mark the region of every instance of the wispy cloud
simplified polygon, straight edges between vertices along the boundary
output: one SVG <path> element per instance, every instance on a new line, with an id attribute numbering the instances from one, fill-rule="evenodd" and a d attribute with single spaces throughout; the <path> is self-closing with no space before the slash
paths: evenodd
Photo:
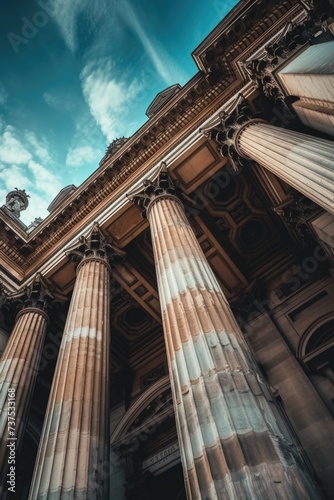
<path id="1" fill-rule="evenodd" d="M 34 154 L 42 161 L 45 162 L 49 162 L 51 161 L 51 157 L 49 151 L 49 146 L 45 138 L 42 138 L 38 140 L 36 136 L 33 132 L 27 131 L 25 133 L 25 139 L 26 139 L 28 143 L 33 149 Z"/>
<path id="2" fill-rule="evenodd" d="M 25 170 L 22 166 L 14 165 L 9 166 L 1 165 L 0 164 L 1 181 L 2 189 L 6 188 L 4 191 L 5 195 L 0 204 L 1 206 L 5 201 L 5 197 L 7 193 L 15 188 L 15 187 L 29 189 L 27 188 L 32 187 L 32 182 L 28 179 L 26 175 Z"/>
<path id="3" fill-rule="evenodd" d="M 58 112 L 63 114 L 63 113 L 67 114 L 74 113 L 75 109 L 75 105 L 73 101 L 72 96 L 68 95 L 64 95 L 64 93 L 47 91 L 43 93 L 43 98 L 46 104 L 51 108 Z"/>
<path id="4" fill-rule="evenodd" d="M 33 175 L 34 185 L 38 191 L 46 195 L 47 199 L 50 201 L 58 194 L 62 186 L 60 181 L 57 176 L 48 169 L 40 164 L 32 160 L 28 165 L 29 170 Z"/>
<path id="5" fill-rule="evenodd" d="M 82 29 L 82 22 L 84 19 L 85 33 L 85 39 L 92 37 L 99 33 L 111 11 L 113 6 L 108 0 L 53 0 L 55 8 L 54 19 L 57 25 L 61 35 L 69 51 L 74 55 L 80 48 L 80 44 L 85 44 L 85 40 L 80 37 L 80 29 Z"/>
<path id="6" fill-rule="evenodd" d="M 97 62 L 87 64 L 81 73 L 82 87 L 83 94 L 91 113 L 102 132 L 109 141 L 113 140 L 117 135 L 128 135 L 129 126 L 126 115 L 135 103 L 136 98 L 143 89 L 143 84 L 137 79 L 133 79 L 129 85 L 125 79 L 117 79 L 114 75 L 116 73 L 110 60 L 101 60 Z"/>
<path id="7" fill-rule="evenodd" d="M 43 98 L 46 104 L 50 107 L 56 110 L 60 109 L 61 107 L 61 98 L 55 95 L 50 92 L 44 92 L 43 94 Z"/>
<path id="8" fill-rule="evenodd" d="M 158 74 L 168 86 L 178 82 L 175 80 L 187 81 L 188 76 L 175 62 L 168 54 L 157 40 L 149 36 L 145 29 L 144 25 L 140 22 L 138 13 L 135 12 L 128 0 L 124 0 L 118 4 L 120 14 L 124 20 L 132 29 L 135 32 L 144 48 Z"/>
<path id="9" fill-rule="evenodd" d="M 90 146 L 80 146 L 78 147 L 70 148 L 67 155 L 66 161 L 66 165 L 71 168 L 72 167 L 76 168 L 97 160 L 101 154 Z"/>
<path id="10" fill-rule="evenodd" d="M 77 19 L 80 13 L 84 9 L 86 5 L 86 1 L 76 0 L 72 0 L 70 3 L 66 0 L 53 0 L 54 10 L 54 18 L 64 41 L 68 48 L 72 53 L 76 52 L 78 43 L 77 34 Z"/>
<path id="11" fill-rule="evenodd" d="M 32 158 L 31 154 L 23 144 L 17 139 L 14 127 L 9 125 L 5 127 L 5 128 L 0 139 L 0 161 L 9 164 L 25 164 L 29 162 Z"/>
<path id="12" fill-rule="evenodd" d="M 144 49 L 146 55 L 151 62 L 157 74 L 167 86 L 178 82 L 183 83 L 187 81 L 189 76 L 175 61 L 168 53 L 157 39 L 149 31 L 149 27 L 145 25 L 145 18 L 136 11 L 128 0 L 122 0 L 122 2 L 102 0 L 69 0 L 54 0 L 57 4 L 55 19 L 63 39 L 71 53 L 74 54 L 78 51 L 80 43 L 85 43 L 90 35 L 94 34 L 92 44 L 104 53 L 105 47 L 116 35 L 121 26 L 127 25 L 137 37 Z M 85 37 L 80 36 L 79 28 L 85 18 Z M 94 47 L 89 47 L 90 50 L 94 53 Z"/>

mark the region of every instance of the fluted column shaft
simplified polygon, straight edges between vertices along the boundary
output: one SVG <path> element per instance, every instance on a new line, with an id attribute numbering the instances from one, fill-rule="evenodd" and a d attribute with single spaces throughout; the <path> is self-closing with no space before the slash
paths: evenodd
<path id="1" fill-rule="evenodd" d="M 269 392 L 260 377 L 252 357 L 242 337 L 230 308 L 189 224 L 181 204 L 175 196 L 164 194 L 153 199 L 147 209 L 151 230 L 166 346 L 187 495 L 189 499 L 285 499 L 319 498 L 297 454 L 293 453 L 282 433 L 282 422 L 278 417 Z"/>
<path id="2" fill-rule="evenodd" d="M 56 499 L 103 499 L 108 497 L 106 491 L 108 479 L 103 483 L 101 469 L 108 459 L 108 403 L 109 305 L 109 266 L 105 259 L 94 257 L 87 257 L 79 264 L 76 281 L 71 301 L 49 399 L 29 498 L 33 500 Z"/>
<path id="3" fill-rule="evenodd" d="M 333 142 L 275 126 L 257 120 L 253 120 L 243 125 L 235 137 L 235 145 L 238 152 L 242 155 L 254 160 L 291 186 L 315 202 L 329 212 L 334 213 L 334 146 Z"/>
<path id="4" fill-rule="evenodd" d="M 30 307 L 24 309 L 17 315 L 14 328 L 1 358 L 0 367 L 0 498 L 2 491 L 6 490 L 6 476 L 8 468 L 8 458 L 9 450 L 7 446 L 10 442 L 14 444 L 16 451 L 20 447 L 26 424 L 32 394 L 38 370 L 48 320 L 48 316 L 41 309 Z M 9 405 L 8 390 L 13 388 L 16 396 L 10 399 L 11 403 Z"/>

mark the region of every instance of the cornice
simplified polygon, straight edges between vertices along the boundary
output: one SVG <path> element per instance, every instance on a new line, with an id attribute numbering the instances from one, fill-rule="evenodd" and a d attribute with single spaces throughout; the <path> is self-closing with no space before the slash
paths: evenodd
<path id="1" fill-rule="evenodd" d="M 243 52 L 253 44 L 257 45 L 266 32 L 270 31 L 275 24 L 280 23 L 282 19 L 291 9 L 296 8 L 301 11 L 305 8 L 300 4 L 299 0 L 287 0 L 283 1 L 271 0 L 245 0 L 238 3 L 234 9 L 227 15 L 215 29 L 195 50 L 192 55 L 198 67 L 210 77 L 212 82 L 221 74 L 221 70 L 229 63 L 227 62 L 235 59 Z"/>

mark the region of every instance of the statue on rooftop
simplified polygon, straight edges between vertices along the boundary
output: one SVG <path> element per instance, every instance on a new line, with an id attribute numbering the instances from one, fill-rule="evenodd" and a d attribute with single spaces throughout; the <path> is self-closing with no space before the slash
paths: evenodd
<path id="1" fill-rule="evenodd" d="M 29 195 L 27 195 L 24 189 L 22 190 L 17 189 L 19 188 L 15 188 L 15 191 L 12 191 L 7 194 L 6 199 L 6 203 L 5 205 L 9 211 L 13 213 L 16 217 L 20 218 L 20 212 L 28 207 L 29 203 L 28 199 Z"/>
<path id="2" fill-rule="evenodd" d="M 122 147 L 122 146 L 128 139 L 123 136 L 119 138 L 117 138 L 110 143 L 103 158 L 102 159 L 99 164 L 101 165 L 104 161 L 113 155 L 116 151 Z"/>

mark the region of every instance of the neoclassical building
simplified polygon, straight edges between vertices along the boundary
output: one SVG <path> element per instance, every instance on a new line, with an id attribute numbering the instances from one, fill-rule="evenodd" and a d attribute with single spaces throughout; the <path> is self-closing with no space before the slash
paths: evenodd
<path id="1" fill-rule="evenodd" d="M 334 497 L 334 83 L 334 10 L 332 2 L 324 0 L 241 0 L 193 53 L 199 71 L 183 88 L 176 84 L 159 93 L 147 109 L 148 120 L 132 137 L 113 140 L 95 172 L 80 187 L 66 186 L 50 204 L 48 217 L 25 227 L 19 213 L 33 201 L 22 188 L 10 192 L 0 209 L 1 347 L 0 382 L 0 460 L 1 498 L 12 498 L 11 481 L 16 484 L 15 498 L 36 500 L 101 499 L 129 500 L 184 499 L 317 499 Z"/>

